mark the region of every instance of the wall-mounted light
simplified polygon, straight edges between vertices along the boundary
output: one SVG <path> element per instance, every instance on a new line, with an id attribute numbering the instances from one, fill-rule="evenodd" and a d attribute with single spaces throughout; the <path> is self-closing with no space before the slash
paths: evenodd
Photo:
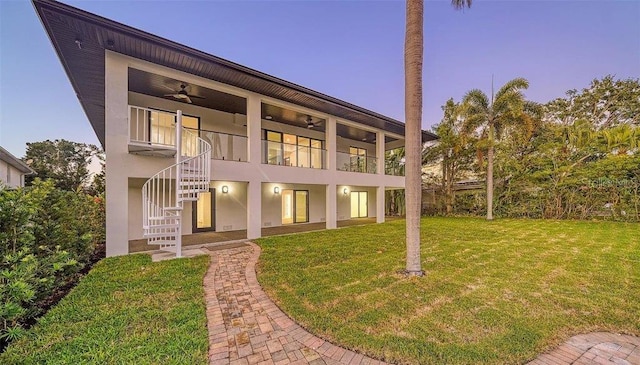
<path id="1" fill-rule="evenodd" d="M 343 189 L 343 194 L 346 195 L 348 194 L 348 189 L 346 188 Z"/>
<path id="2" fill-rule="evenodd" d="M 223 185 L 221 189 L 222 193 L 226 194 L 227 192 L 228 194 L 229 188 L 227 187 L 229 186 Z"/>
<path id="3" fill-rule="evenodd" d="M 274 186 L 274 194 L 278 194 L 280 193 L 280 189 L 277 185 L 275 188 Z"/>

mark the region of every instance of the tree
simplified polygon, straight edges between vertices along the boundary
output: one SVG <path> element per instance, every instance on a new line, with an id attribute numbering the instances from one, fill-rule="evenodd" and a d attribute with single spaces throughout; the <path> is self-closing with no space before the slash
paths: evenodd
<path id="1" fill-rule="evenodd" d="M 493 91 L 490 99 L 482 90 L 474 89 L 468 92 L 463 99 L 465 111 L 466 127 L 467 131 L 479 131 L 481 138 L 486 141 L 487 155 L 486 183 L 487 209 L 487 220 L 493 220 L 493 204 L 494 182 L 493 178 L 495 141 L 499 139 L 504 128 L 514 124 L 516 120 L 521 120 L 526 104 L 522 90 L 528 88 L 529 84 L 525 78 L 517 78 L 508 82 L 493 95 Z"/>
<path id="2" fill-rule="evenodd" d="M 29 184 L 37 177 L 43 179 L 50 179 L 54 180 L 56 186 L 64 190 L 75 190 L 85 187 L 90 176 L 88 166 L 94 156 L 100 153 L 100 149 L 94 145 L 69 141 L 62 139 L 52 141 L 48 140 L 39 142 L 27 143 L 27 151 L 24 159 L 29 166 L 37 173 L 32 176 L 27 176 L 26 183 Z"/>
<path id="3" fill-rule="evenodd" d="M 421 202 L 421 158 L 422 142 L 421 138 L 422 106 L 422 71 L 424 42 L 423 25 L 423 17 L 424 7 L 423 0 L 407 0 L 406 9 L 406 28 L 404 52 L 405 82 L 405 124 L 406 174 L 405 184 L 406 210 L 406 244 L 407 248 L 406 267 L 407 274 L 411 276 L 422 276 L 423 272 L 421 268 L 420 251 L 420 224 Z M 452 5 L 458 9 L 471 5 L 472 0 L 452 0 Z"/>
<path id="4" fill-rule="evenodd" d="M 567 91 L 567 98 L 558 98 L 546 104 L 546 119 L 552 122 L 565 125 L 571 125 L 580 120 L 587 121 L 597 129 L 608 128 L 623 124 L 640 125 L 640 79 L 615 80 L 613 76 L 609 75 L 601 79 L 594 79 L 589 87 L 579 92 L 575 89 Z"/>
<path id="5" fill-rule="evenodd" d="M 434 129 L 439 138 L 436 145 L 424 150 L 423 159 L 423 164 L 438 163 L 441 165 L 442 176 L 439 182 L 444 195 L 446 214 L 452 214 L 454 206 L 454 193 L 453 188 L 455 183 L 461 179 L 463 174 L 471 169 L 472 160 L 474 149 L 474 138 L 470 135 L 466 134 L 464 129 L 463 120 L 460 115 L 461 109 L 460 104 L 456 103 L 450 98 L 442 108 L 444 112 L 444 116 L 440 124 L 436 125 Z"/>

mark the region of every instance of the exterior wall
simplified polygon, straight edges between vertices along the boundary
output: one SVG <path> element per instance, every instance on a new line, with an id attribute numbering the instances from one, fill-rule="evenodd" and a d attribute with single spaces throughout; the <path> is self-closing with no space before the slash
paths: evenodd
<path id="1" fill-rule="evenodd" d="M 339 120 L 335 117 L 202 78 L 111 52 L 106 50 L 105 103 L 105 149 L 107 157 L 106 187 L 107 193 L 107 256 L 128 254 L 128 240 L 141 238 L 141 183 L 159 171 L 173 164 L 175 159 L 132 154 L 128 152 L 128 105 L 170 110 L 181 109 L 185 114 L 201 117 L 201 128 L 248 137 L 247 162 L 224 160 L 211 160 L 212 187 L 216 188 L 216 227 L 217 231 L 246 229 L 248 239 L 260 237 L 262 228 L 270 221 L 272 226 L 281 224 L 281 196 L 274 196 L 273 187 L 303 189 L 310 191 L 309 222 L 327 222 L 327 228 L 336 228 L 336 220 L 350 219 L 350 197 L 342 195 L 342 188 L 347 185 L 350 191 L 368 191 L 368 217 L 378 217 L 377 222 L 384 222 L 384 188 L 404 188 L 404 177 L 385 175 L 380 163 L 377 175 L 336 170 L 336 151 L 348 151 L 350 146 L 365 147 L 369 156 L 380 155 L 384 150 L 384 142 L 370 143 L 339 138 L 335 135 L 336 123 L 357 125 L 348 121 Z M 231 114 L 135 93 L 128 91 L 128 67 L 166 76 L 245 98 L 247 102 L 247 115 Z M 267 129 L 325 140 L 327 170 L 262 164 L 262 129 Z M 327 133 L 295 127 L 261 119 L 261 102 L 277 105 L 325 119 Z M 183 212 L 183 234 L 191 233 L 191 203 L 186 203 Z M 363 126 L 361 128 L 378 133 L 377 141 L 384 141 L 384 132 Z M 229 186 L 229 194 L 221 194 L 221 185 Z"/>
<path id="2" fill-rule="evenodd" d="M 6 162 L 7 161 L 0 160 L 0 181 L 6 186 L 13 188 L 20 187 L 24 187 L 24 173 L 18 169 Z"/>

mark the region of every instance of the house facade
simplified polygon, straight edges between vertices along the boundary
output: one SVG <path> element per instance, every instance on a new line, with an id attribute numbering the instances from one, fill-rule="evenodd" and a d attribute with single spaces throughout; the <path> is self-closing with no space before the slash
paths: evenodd
<path id="1" fill-rule="evenodd" d="M 10 153 L 5 149 L 0 146 L 0 186 L 8 187 L 11 188 L 24 187 L 25 181 L 25 176 L 35 173 L 30 167 L 21 160 Z"/>
<path id="2" fill-rule="evenodd" d="M 404 146 L 404 124 L 396 120 L 283 80 L 72 7 L 49 0 L 33 0 L 34 5 L 88 117 L 106 152 L 107 256 L 131 253 L 131 242 L 162 236 L 166 230 L 154 229 L 153 218 L 163 222 L 162 227 L 179 226 L 177 236 L 205 232 L 240 232 L 240 237 L 250 239 L 261 237 L 266 228 L 313 224 L 329 229 L 338 227 L 341 221 L 367 218 L 384 223 L 385 189 L 404 189 L 405 183 L 396 159 L 390 158 Z M 433 134 L 422 132 L 423 141 L 435 139 Z M 184 169 L 187 164 L 198 167 L 190 172 Z M 178 196 L 174 202 L 163 195 Z M 160 210 L 165 218 L 157 218 Z"/>

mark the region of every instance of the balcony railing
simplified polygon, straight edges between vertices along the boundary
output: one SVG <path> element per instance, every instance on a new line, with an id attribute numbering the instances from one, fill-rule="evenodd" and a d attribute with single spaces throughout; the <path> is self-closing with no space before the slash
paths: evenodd
<path id="1" fill-rule="evenodd" d="M 405 176 L 405 166 L 404 161 L 397 161 L 393 160 L 391 161 L 387 160 L 386 162 L 385 160 L 385 174 L 387 175 L 400 176 Z"/>
<path id="2" fill-rule="evenodd" d="M 129 106 L 129 143 L 135 145 L 136 153 L 140 146 L 147 146 L 147 150 L 162 149 L 166 151 L 175 150 L 175 113 L 161 111 L 135 106 Z M 242 136 L 206 130 L 182 127 L 210 143 L 212 148 L 211 159 L 241 161 L 248 162 L 247 146 L 248 140 L 246 136 Z M 182 146 L 184 156 L 191 155 L 192 144 L 183 137 Z"/>
<path id="3" fill-rule="evenodd" d="M 373 157 L 355 155 L 347 153 L 341 152 L 336 152 L 336 164 L 337 170 L 343 171 L 356 172 L 376 174 L 377 158 Z"/>
<path id="4" fill-rule="evenodd" d="M 234 135 L 202 129 L 197 130 L 195 129 L 187 128 L 199 133 L 200 138 L 211 144 L 212 149 L 211 154 L 212 159 L 237 161 L 246 162 L 248 161 L 247 147 L 248 139 L 246 136 Z"/>
<path id="5" fill-rule="evenodd" d="M 266 140 L 262 140 L 263 153 L 262 154 L 262 163 L 265 164 L 289 166 L 309 168 L 320 169 L 325 169 L 326 150 L 321 148 L 297 145 L 271 141 Z"/>
<path id="6" fill-rule="evenodd" d="M 175 113 L 166 112 L 145 108 L 134 106 L 129 106 L 129 139 L 130 143 L 161 146 L 168 147 L 175 147 Z"/>

